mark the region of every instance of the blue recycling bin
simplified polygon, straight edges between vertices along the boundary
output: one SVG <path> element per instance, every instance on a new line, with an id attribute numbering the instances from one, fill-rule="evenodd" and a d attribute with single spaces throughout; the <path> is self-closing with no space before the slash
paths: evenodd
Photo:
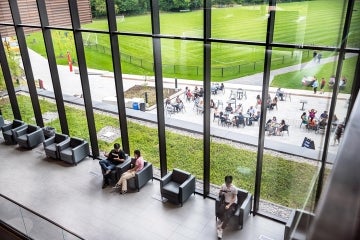
<path id="1" fill-rule="evenodd" d="M 133 104 L 133 109 L 135 110 L 139 110 L 139 103 L 135 102 Z"/>

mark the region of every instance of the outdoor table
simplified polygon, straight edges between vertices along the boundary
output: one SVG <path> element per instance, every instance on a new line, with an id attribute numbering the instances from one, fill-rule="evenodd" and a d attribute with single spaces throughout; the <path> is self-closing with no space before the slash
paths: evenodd
<path id="1" fill-rule="evenodd" d="M 244 90 L 240 88 L 241 89 L 237 89 L 237 99 L 241 100 L 243 98 L 244 94 Z"/>
<path id="2" fill-rule="evenodd" d="M 300 103 L 302 103 L 302 108 L 300 110 L 304 111 L 305 109 L 304 108 L 304 104 L 308 103 L 307 102 L 307 100 L 300 100 Z"/>
<path id="3" fill-rule="evenodd" d="M 245 120 L 246 125 L 250 125 L 249 124 L 250 115 L 248 114 L 243 114 L 243 116 Z"/>

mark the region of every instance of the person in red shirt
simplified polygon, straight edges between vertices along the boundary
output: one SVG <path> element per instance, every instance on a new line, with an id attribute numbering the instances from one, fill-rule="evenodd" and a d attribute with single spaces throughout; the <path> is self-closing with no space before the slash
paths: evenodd
<path id="1" fill-rule="evenodd" d="M 325 93 L 324 92 L 324 88 L 326 84 L 326 82 L 325 78 L 322 78 L 321 80 L 320 89 L 321 90 L 320 93 L 321 94 Z"/>

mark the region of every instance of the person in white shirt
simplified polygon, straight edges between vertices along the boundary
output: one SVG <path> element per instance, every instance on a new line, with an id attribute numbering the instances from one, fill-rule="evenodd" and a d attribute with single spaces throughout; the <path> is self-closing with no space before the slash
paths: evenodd
<path id="1" fill-rule="evenodd" d="M 219 208 L 219 210 L 217 214 L 219 221 L 218 225 L 217 226 L 217 231 L 218 239 L 222 239 L 223 230 L 224 230 L 228 223 L 232 215 L 234 215 L 236 209 L 237 203 L 237 189 L 232 183 L 233 177 L 231 176 L 226 176 L 225 178 L 225 182 L 221 187 L 219 193 L 219 197 L 221 200 L 221 204 Z"/>

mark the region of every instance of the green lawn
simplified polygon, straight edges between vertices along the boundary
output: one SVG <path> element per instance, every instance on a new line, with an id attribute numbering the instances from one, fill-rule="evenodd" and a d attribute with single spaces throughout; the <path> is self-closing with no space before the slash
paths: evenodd
<path id="1" fill-rule="evenodd" d="M 329 46 L 336 46 L 337 44 L 342 11 L 342 1 L 305 1 L 307 2 L 279 3 L 276 18 L 274 41 L 282 43 L 299 43 Z M 253 6 L 212 9 L 212 38 L 218 38 L 251 41 L 265 41 L 266 34 L 267 14 L 266 6 Z M 263 71 L 264 48 L 247 45 L 224 44 L 214 43 L 211 48 L 212 60 L 212 81 L 220 81 L 230 79 Z M 202 79 L 203 46 L 202 42 L 165 39 L 161 39 L 163 71 L 164 77 L 173 77 L 193 79 Z M 120 49 L 123 54 L 122 68 L 124 73 L 129 73 L 145 75 L 152 75 L 152 63 L 153 59 L 152 46 L 152 39 L 148 37 L 119 36 Z M 181 36 L 201 37 L 203 33 L 203 10 L 180 13 L 160 13 L 161 34 Z M 97 42 L 98 46 L 86 47 L 87 67 L 112 71 L 110 52 L 109 37 L 104 34 L 94 34 L 84 33 L 83 38 L 85 43 L 89 44 Z M 68 32 L 53 30 L 52 33 L 58 64 L 67 64 L 66 51 L 70 51 L 76 60 L 72 34 Z M 272 69 L 308 61 L 312 56 L 305 50 L 301 58 L 289 49 L 273 49 L 272 64 Z M 118 30 L 125 32 L 151 33 L 150 15 L 142 15 L 140 16 L 126 16 L 124 22 L 118 22 Z M 41 33 L 33 33 L 28 35 L 28 46 L 45 56 L 45 52 L 41 38 Z M 352 24 L 348 46 L 358 46 L 360 29 L 359 24 Z M 88 29 L 107 30 L 107 20 L 94 20 L 93 23 L 81 26 Z M 356 11 L 353 18 L 355 22 L 359 22 L 359 15 Z M 332 54 L 324 53 L 323 58 Z"/>
<path id="2" fill-rule="evenodd" d="M 294 208 L 301 208 L 305 202 L 311 183 L 312 178 L 317 174 L 318 167 L 304 163 L 300 163 L 285 159 L 281 157 L 265 154 L 263 165 L 262 188 L 261 198 L 275 203 Z M 254 185 L 256 162 L 256 152 L 233 147 L 229 145 L 211 142 L 211 183 L 218 185 L 222 185 L 224 175 L 232 174 L 235 180 L 235 184 L 250 191 L 254 192 Z M 198 179 L 201 179 L 203 174 L 203 144 L 201 140 L 167 131 L 166 134 L 168 169 L 170 170 L 175 167 L 183 169 L 195 174 Z M 129 143 L 132 150 L 139 148 L 146 159 L 154 164 L 154 166 L 159 167 L 158 139 L 157 129 L 148 127 L 128 121 Z M 69 125 L 70 135 L 89 139 L 86 117 L 81 109 L 66 106 L 66 112 Z M 18 99 L 22 115 L 25 122 L 34 124 L 31 102 L 28 97 L 19 95 Z M 118 127 L 118 120 L 108 115 L 96 113 L 95 118 L 97 132 L 106 126 Z M 5 119 L 12 119 L 12 114 L 10 104 L 8 99 L 4 98 L 0 100 L 0 105 Z M 40 103 L 42 112 L 56 112 L 56 105 L 41 98 Z M 102 151 L 109 150 L 114 144 L 99 140 L 99 147 Z M 60 128 L 59 120 L 57 119 L 46 125 L 54 127 L 59 132 Z M 121 142 L 119 138 L 115 142 Z"/>
<path id="3" fill-rule="evenodd" d="M 291 72 L 275 76 L 271 84 L 272 87 L 278 87 L 292 89 L 300 89 L 312 91 L 311 85 L 307 87 L 302 85 L 301 81 L 304 76 L 317 76 L 320 83 L 322 77 L 325 77 L 327 84 L 331 75 L 335 75 L 336 68 L 336 64 L 332 63 L 328 63 L 323 65 L 317 65 L 311 68 L 305 69 L 298 71 Z M 342 74 L 340 74 L 348 79 L 347 85 L 345 89 L 339 92 L 346 93 L 350 93 L 353 82 L 354 76 L 354 70 L 356 67 L 357 58 L 356 56 L 345 60 L 343 65 Z M 333 90 L 326 84 L 324 90 L 325 92 L 329 92 Z"/>

